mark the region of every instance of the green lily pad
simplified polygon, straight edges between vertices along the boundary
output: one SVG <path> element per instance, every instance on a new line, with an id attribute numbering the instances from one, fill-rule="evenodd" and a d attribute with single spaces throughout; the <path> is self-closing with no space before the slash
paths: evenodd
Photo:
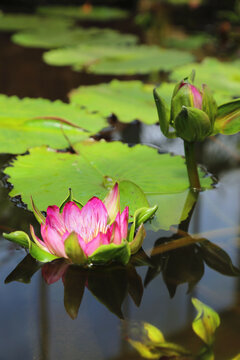
<path id="1" fill-rule="evenodd" d="M 47 145 L 52 147 L 60 149 L 69 147 L 68 139 L 72 145 L 73 144 L 89 137 L 92 133 L 96 133 L 106 125 L 105 120 L 100 115 L 94 114 L 90 114 L 74 105 L 66 104 L 60 101 L 56 101 L 52 102 L 46 99 L 35 99 L 25 98 L 21 100 L 17 97 L 8 97 L 4 95 L 0 95 L 0 152 L 17 154 L 25 152 L 29 148 L 35 146 Z M 53 117 L 56 119 L 48 119 L 48 117 Z"/>
<path id="2" fill-rule="evenodd" d="M 117 8 L 110 7 L 96 6 L 87 8 L 82 6 L 42 6 L 37 9 L 38 13 L 42 14 L 50 16 L 58 17 L 56 16 L 74 18 L 74 19 L 104 21 L 110 21 L 114 19 L 123 19 L 128 16 L 128 12 L 124 10 Z"/>
<path id="3" fill-rule="evenodd" d="M 116 46 L 128 45 L 132 45 L 136 44 L 137 40 L 137 36 L 130 34 L 122 34 L 117 31 L 109 29 L 89 28 L 70 28 L 68 29 L 64 28 L 60 29 L 57 27 L 49 29 L 48 27 L 40 28 L 33 31 L 25 31 L 17 33 L 12 36 L 12 41 L 20 45 L 30 47 L 34 47 L 45 48 L 49 49 L 54 48 L 69 46 L 74 46 L 86 44 L 89 46 L 94 46 L 98 45 L 107 46 L 110 44 L 114 44 Z"/>
<path id="4" fill-rule="evenodd" d="M 170 47 L 179 49 L 190 50 L 194 50 L 198 49 L 207 44 L 213 41 L 213 40 L 208 34 L 204 33 L 201 34 L 187 35 L 184 37 L 170 36 L 165 38 L 163 42 L 166 47 Z"/>
<path id="5" fill-rule="evenodd" d="M 61 66 L 72 66 L 74 71 L 80 71 L 85 70 L 89 72 L 100 74 L 116 74 L 120 75 L 129 74 L 146 74 L 150 72 L 162 70 L 168 71 L 178 66 L 191 62 L 193 59 L 193 55 L 183 51 L 169 49 L 165 49 L 155 46 L 146 46 L 146 45 L 126 47 L 106 46 L 95 46 L 81 45 L 73 48 L 62 48 L 48 51 L 43 56 L 45 62 L 50 65 Z"/>
<path id="6" fill-rule="evenodd" d="M 121 205 L 121 211 L 127 204 L 132 217 L 135 211 L 140 207 L 146 207 L 146 200 L 152 205 L 159 205 L 155 195 L 178 194 L 188 189 L 189 185 L 184 159 L 179 156 L 172 156 L 168 154 L 161 155 L 154 149 L 140 144 L 131 148 L 119 142 L 107 143 L 103 141 L 99 142 L 88 141 L 74 146 L 78 154 L 60 153 L 43 147 L 30 149 L 30 154 L 25 156 L 18 156 L 11 166 L 5 169 L 5 173 L 10 177 L 9 181 L 14 186 L 10 193 L 11 196 L 21 195 L 23 202 L 30 207 L 31 201 L 29 196 L 32 196 L 37 207 L 41 210 L 46 210 L 47 206 L 54 204 L 59 206 L 66 195 L 70 186 L 76 198 L 84 204 L 94 195 L 102 199 L 106 196 L 110 184 L 119 181 L 120 187 L 125 186 L 121 182 L 128 180 L 142 190 L 146 198 L 143 198 L 141 205 L 139 199 L 126 192 L 120 193 Z M 167 229 L 175 222 L 175 208 L 166 213 L 166 208 L 170 208 L 168 202 L 165 208 L 159 206 L 156 216 L 160 225 Z M 203 187 L 209 187 L 211 180 L 203 177 L 201 172 L 201 182 Z"/>
<path id="7" fill-rule="evenodd" d="M 127 123 L 137 119 L 142 121 L 147 124 L 154 124 L 158 122 L 158 118 L 155 104 L 153 100 L 153 85 L 144 84 L 140 81 L 122 81 L 114 80 L 109 83 L 89 86 L 82 86 L 70 93 L 70 102 L 73 104 L 86 107 L 89 111 L 96 111 L 105 117 L 106 117 L 114 113 L 121 122 Z"/>
<path id="8" fill-rule="evenodd" d="M 65 29 L 73 24 L 73 20 L 69 19 L 49 18 L 37 15 L 25 14 L 8 14 L 0 13 L 0 31 L 12 32 L 20 30 L 33 29 L 43 28 L 59 30 Z"/>
<path id="9" fill-rule="evenodd" d="M 216 99 L 219 104 L 224 103 L 230 100 L 234 97 L 240 97 L 240 75 L 239 71 L 240 65 L 240 61 L 238 60 L 231 62 L 222 62 L 216 59 L 212 58 L 207 58 L 201 63 L 194 63 L 186 65 L 177 69 L 172 73 L 171 78 L 173 80 L 180 81 L 178 80 L 184 78 L 191 73 L 192 69 L 195 69 L 196 72 L 195 85 L 201 87 L 202 84 L 207 84 L 213 92 Z M 217 99 L 217 95 L 221 95 L 221 102 Z"/>

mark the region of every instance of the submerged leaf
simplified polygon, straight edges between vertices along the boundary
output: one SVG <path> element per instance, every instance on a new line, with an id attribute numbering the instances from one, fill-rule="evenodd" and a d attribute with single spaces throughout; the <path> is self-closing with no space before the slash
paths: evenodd
<path id="1" fill-rule="evenodd" d="M 204 260 L 209 267 L 217 271 L 222 274 L 232 276 L 239 276 L 240 274 L 240 269 L 239 269 L 233 265 L 232 261 L 228 254 L 221 248 L 217 245 L 207 240 L 205 240 L 200 243 L 200 250 Z"/>
<path id="2" fill-rule="evenodd" d="M 195 298 L 192 298 L 192 302 L 198 313 L 192 324 L 192 327 L 194 331 L 206 344 L 210 346 L 213 344 L 214 340 L 215 331 L 220 324 L 220 318 L 218 314 L 212 309 L 203 303 L 199 300 Z"/>

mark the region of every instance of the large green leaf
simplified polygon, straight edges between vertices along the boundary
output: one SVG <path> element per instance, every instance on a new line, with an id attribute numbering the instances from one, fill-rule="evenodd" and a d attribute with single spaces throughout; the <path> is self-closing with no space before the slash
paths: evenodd
<path id="1" fill-rule="evenodd" d="M 139 207 L 145 207 L 149 201 L 151 206 L 158 204 L 157 194 L 161 205 L 161 194 L 178 194 L 187 189 L 189 185 L 184 159 L 179 156 L 172 156 L 168 154 L 159 155 L 156 150 L 142 145 L 138 145 L 132 148 L 119 142 L 110 143 L 89 141 L 84 143 L 80 143 L 75 147 L 79 154 L 60 153 L 43 147 L 31 149 L 29 155 L 17 157 L 11 167 L 6 168 L 5 173 L 10 176 L 9 180 L 14 186 L 10 193 L 11 196 L 21 195 L 24 202 L 30 205 L 30 195 L 40 210 L 46 210 L 47 206 L 54 204 L 59 206 L 66 195 L 69 187 L 71 187 L 76 198 L 85 203 L 94 195 L 104 200 L 109 187 L 117 180 L 120 184 L 120 192 L 125 183 L 129 187 L 128 181 L 133 182 L 130 188 L 132 193 L 122 190 L 121 209 L 128 205 L 132 216 Z M 160 205 L 156 215 L 157 219 L 156 228 L 162 227 L 168 229 L 177 219 L 181 218 L 183 203 L 181 207 L 172 208 L 168 211 L 170 207 L 167 200 L 164 207 Z M 202 186 L 209 186 L 210 178 L 202 178 Z M 144 192 L 146 199 L 139 195 L 139 186 Z M 132 187 L 136 183 L 136 192 Z M 189 212 L 185 211 L 184 216 Z"/>
<path id="2" fill-rule="evenodd" d="M 219 104 L 225 102 L 226 102 L 234 97 L 240 97 L 240 77 L 239 72 L 240 62 L 239 60 L 232 62 L 222 62 L 216 59 L 212 58 L 207 58 L 201 63 L 194 63 L 186 65 L 177 69 L 172 73 L 171 78 L 177 81 L 184 78 L 195 68 L 196 73 L 196 77 L 195 82 L 196 86 L 201 86 L 201 84 L 207 84 L 214 94 L 221 94 L 221 102 L 216 99 Z"/>
<path id="3" fill-rule="evenodd" d="M 72 144 L 88 137 L 93 133 L 95 133 L 105 126 L 106 122 L 100 115 L 94 114 L 89 114 L 84 110 L 76 106 L 57 101 L 52 102 L 46 99 L 35 99 L 25 98 L 21 100 L 16 97 L 8 97 L 4 95 L 0 95 L 0 152 L 9 153 L 23 153 L 29 148 L 35 146 L 48 145 L 54 148 L 67 148 L 69 145 L 68 140 Z M 57 119 L 47 119 L 47 117 L 54 117 Z M 57 118 L 63 119 L 67 121 L 62 121 Z"/>
<path id="4" fill-rule="evenodd" d="M 72 66 L 74 70 L 78 71 L 87 70 L 85 71 L 101 74 L 130 74 L 145 74 L 154 71 L 164 70 L 167 71 L 192 61 L 193 59 L 193 55 L 182 51 L 169 49 L 169 50 L 157 47 L 158 46 L 146 46 L 146 45 L 126 47 L 108 46 L 95 46 L 82 45 L 72 48 L 67 48 L 52 50 L 45 53 L 43 57 L 45 62 L 51 65 L 60 66 Z"/>
<path id="5" fill-rule="evenodd" d="M 115 19 L 123 19 L 127 17 L 128 13 L 127 11 L 113 7 L 96 6 L 92 7 L 76 6 L 43 6 L 38 8 L 38 13 L 50 16 L 50 15 L 56 17 L 58 16 L 62 17 L 66 17 L 85 20 L 108 21 Z"/>
<path id="6" fill-rule="evenodd" d="M 62 29 L 56 28 L 41 27 L 33 31 L 24 31 L 13 35 L 12 39 L 15 43 L 23 46 L 32 47 L 46 48 L 48 49 L 60 47 L 81 45 L 85 44 L 93 46 L 99 45 L 106 46 L 110 44 L 117 46 L 126 45 L 132 45 L 136 44 L 137 40 L 137 36 L 130 34 L 122 34 L 114 30 L 109 29 L 89 28 L 76 28 Z"/>
<path id="7" fill-rule="evenodd" d="M 24 14 L 8 14 L 0 13 L 0 31 L 5 31 L 9 32 L 21 30 L 31 29 L 46 28 L 52 30 L 60 30 L 65 29 L 73 24 L 73 21 L 70 19 L 62 19 L 49 17 L 43 17 L 38 15 Z"/>
<path id="8" fill-rule="evenodd" d="M 91 111 L 96 111 L 106 117 L 114 113 L 121 122 L 130 122 L 136 119 L 140 120 L 147 124 L 153 124 L 158 122 L 158 118 L 155 104 L 153 100 L 153 85 L 144 84 L 140 81 L 125 81 L 113 80 L 109 83 L 89 86 L 82 86 L 77 89 L 72 91 L 70 95 L 70 102 L 76 105 L 84 106 Z"/>

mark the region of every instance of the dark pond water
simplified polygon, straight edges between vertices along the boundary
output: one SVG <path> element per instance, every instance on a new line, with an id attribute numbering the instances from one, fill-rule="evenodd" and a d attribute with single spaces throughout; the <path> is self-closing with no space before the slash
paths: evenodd
<path id="1" fill-rule="evenodd" d="M 155 267 L 153 272 L 147 266 L 129 267 L 127 271 L 120 268 L 113 270 L 110 275 L 105 268 L 96 274 L 92 271 L 87 274 L 75 268 L 67 276 L 62 269 L 63 278 L 51 285 L 47 284 L 43 278 L 39 264 L 26 257 L 24 250 L 1 238 L 0 247 L 0 360 L 31 359 L 38 360 L 62 359 L 74 360 L 141 359 L 126 340 L 132 321 L 146 321 L 160 328 L 168 340 L 179 343 L 195 351 L 199 348 L 200 342 L 191 329 L 191 323 L 196 314 L 191 303 L 191 297 L 196 297 L 215 309 L 221 317 L 221 325 L 216 334 L 215 357 L 219 360 L 229 360 L 240 351 L 240 277 L 221 274 L 229 272 L 229 268 L 215 265 L 215 269 L 208 266 L 199 252 L 197 245 L 193 245 L 169 252 L 155 258 Z M 217 244 L 228 253 L 234 265 L 240 267 L 240 200 L 239 136 L 234 136 L 228 138 L 220 137 L 217 142 L 210 139 L 199 148 L 198 155 L 199 161 L 208 167 L 209 171 L 218 176 L 219 181 L 214 190 L 200 193 L 197 203 L 189 223 L 188 233 L 197 234 Z M 41 51 L 21 48 L 11 43 L 8 35 L 0 34 L 1 49 L 0 60 L 0 92 L 4 94 L 66 100 L 66 94 L 73 88 L 83 84 L 91 84 L 110 80 L 111 78 L 74 73 L 70 69 L 49 67 L 41 61 Z M 136 122 L 128 126 L 117 124 L 113 131 L 103 133 L 105 137 L 130 143 L 142 142 L 156 146 L 162 151 L 170 150 L 179 154 L 183 154 L 181 141 L 169 142 L 162 138 L 156 126 L 147 126 Z M 36 224 L 31 213 L 17 206 L 8 197 L 8 189 L 4 186 L 6 182 L 2 175 L 0 217 L 0 231 L 20 230 L 28 231 L 29 223 Z M 162 238 L 170 237 L 173 233 L 161 231 L 155 233 L 150 230 L 144 243 L 144 251 L 150 256 L 155 242 L 160 243 Z M 66 310 L 75 312 L 80 302 L 84 285 L 86 285 L 77 317 L 73 320 Z M 22 268 L 8 276 L 24 258 Z M 11 157 L 1 156 L 1 168 Z M 119 312 L 122 301 L 122 314 Z"/>

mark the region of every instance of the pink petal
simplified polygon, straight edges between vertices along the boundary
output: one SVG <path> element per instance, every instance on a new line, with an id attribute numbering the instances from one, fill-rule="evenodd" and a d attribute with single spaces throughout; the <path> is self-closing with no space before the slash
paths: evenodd
<path id="1" fill-rule="evenodd" d="M 105 205 L 108 213 L 108 223 L 112 223 L 115 219 L 116 216 L 119 211 L 120 213 L 120 199 L 119 188 L 118 183 L 115 183 L 114 187 L 111 190 L 107 195 L 103 202 L 104 202 Z"/>
<path id="2" fill-rule="evenodd" d="M 46 225 L 49 225 L 56 230 L 62 234 L 65 232 L 65 228 L 62 214 L 60 212 L 59 208 L 55 205 L 51 206 L 50 205 L 47 209 Z"/>
<path id="3" fill-rule="evenodd" d="M 51 253 L 57 256 L 67 258 L 67 256 L 65 252 L 64 243 L 63 237 L 53 228 L 44 224 L 42 224 L 41 227 L 41 231 L 42 237 L 47 247 Z"/>
<path id="4" fill-rule="evenodd" d="M 42 271 L 42 275 L 47 284 L 52 284 L 56 282 L 61 278 L 62 278 L 70 264 L 60 261 L 53 261 L 55 262 L 48 263 L 43 266 Z"/>
<path id="5" fill-rule="evenodd" d="M 34 241 L 38 247 L 45 251 L 50 252 L 46 245 L 41 239 L 36 236 L 34 229 L 32 225 L 30 225 L 30 232 L 32 237 Z"/>
<path id="6" fill-rule="evenodd" d="M 86 245 L 86 249 L 85 252 L 87 256 L 90 256 L 93 252 L 99 248 L 99 246 L 109 244 L 109 242 L 107 234 L 99 233 L 98 234 L 98 235 Z"/>
<path id="7" fill-rule="evenodd" d="M 79 233 L 80 219 L 80 213 L 81 211 L 77 205 L 73 202 L 69 202 L 67 203 L 66 203 L 63 209 L 63 213 L 62 214 L 64 222 L 66 228 L 69 233 L 74 232 Z"/>
<path id="8" fill-rule="evenodd" d="M 191 85 L 190 86 L 193 97 L 194 108 L 195 107 L 201 109 L 202 109 L 202 96 L 200 92 L 195 86 Z"/>
<path id="9" fill-rule="evenodd" d="M 129 213 L 129 209 L 130 208 L 126 207 L 120 216 L 120 225 L 121 235 L 122 239 L 126 239 L 127 238 L 128 228 L 128 221 Z"/>
<path id="10" fill-rule="evenodd" d="M 122 241 L 121 232 L 120 226 L 118 221 L 115 221 L 111 226 L 111 242 L 115 244 L 121 244 Z"/>
<path id="11" fill-rule="evenodd" d="M 80 213 L 80 224 L 77 232 L 79 233 L 86 243 L 92 240 L 100 232 L 106 232 L 107 220 L 108 216 L 106 208 L 102 201 L 96 197 L 91 198 L 81 210 Z"/>

